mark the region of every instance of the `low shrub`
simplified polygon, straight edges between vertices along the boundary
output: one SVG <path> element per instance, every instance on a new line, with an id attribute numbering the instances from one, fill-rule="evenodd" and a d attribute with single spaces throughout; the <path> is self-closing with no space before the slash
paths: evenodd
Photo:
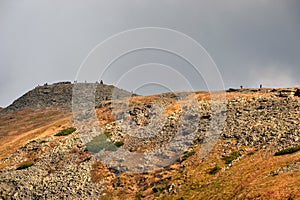
<path id="1" fill-rule="evenodd" d="M 300 146 L 294 146 L 296 147 L 287 148 L 279 151 L 274 154 L 276 156 L 290 154 L 294 153 L 300 150 Z"/>
<path id="2" fill-rule="evenodd" d="M 118 141 L 113 144 L 117 147 L 120 147 L 124 145 L 124 142 Z"/>
<path id="3" fill-rule="evenodd" d="M 240 152 L 237 151 L 232 153 L 228 156 L 225 156 L 222 158 L 225 162 L 225 164 L 231 164 L 233 160 L 235 160 L 239 157 L 241 156 Z"/>
<path id="4" fill-rule="evenodd" d="M 63 130 L 62 130 L 56 134 L 54 135 L 57 136 L 65 136 L 70 134 L 76 131 L 76 128 L 72 127 L 68 127 L 70 128 L 67 128 Z"/>
<path id="5" fill-rule="evenodd" d="M 209 174 L 213 175 L 220 171 L 222 169 L 220 167 L 216 165 L 216 166 L 210 169 Z"/>
<path id="6" fill-rule="evenodd" d="M 162 186 L 156 186 L 152 188 L 153 193 L 155 193 L 162 192 L 165 188 Z"/>
<path id="7" fill-rule="evenodd" d="M 33 161 L 29 161 L 24 163 L 23 163 L 17 167 L 17 170 L 20 170 L 28 168 L 34 165 L 36 163 Z"/>

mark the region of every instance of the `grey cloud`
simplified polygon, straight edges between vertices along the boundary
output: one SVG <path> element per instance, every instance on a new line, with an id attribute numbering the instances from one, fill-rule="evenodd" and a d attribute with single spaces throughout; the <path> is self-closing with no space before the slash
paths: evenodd
<path id="1" fill-rule="evenodd" d="M 0 6 L 0 106 L 6 106 L 23 93 L 39 84 L 64 80 L 73 80 L 80 64 L 93 47 L 110 36 L 126 29 L 147 26 L 158 26 L 174 29 L 190 35 L 205 47 L 214 59 L 222 74 L 226 87 L 237 87 L 242 84 L 253 87 L 263 82 L 271 87 L 289 86 L 300 85 L 300 81 L 297 76 L 300 72 L 300 37 L 300 2 L 296 0 L 256 0 L 252 1 L 244 0 L 239 1 L 233 0 L 200 1 L 196 0 L 185 1 L 175 0 L 151 1 L 120 1 L 114 0 L 108 1 L 73 1 L 69 0 L 61 1 L 20 1 L 2 0 Z M 158 58 L 159 61 L 175 66 L 175 59 L 167 56 L 164 58 Z M 106 78 L 105 82 L 114 82 L 114 73 Z M 148 59 L 142 56 L 136 59 L 142 63 Z M 189 69 L 187 65 L 181 63 L 184 69 Z M 206 89 L 204 84 L 200 81 L 201 88 Z"/>

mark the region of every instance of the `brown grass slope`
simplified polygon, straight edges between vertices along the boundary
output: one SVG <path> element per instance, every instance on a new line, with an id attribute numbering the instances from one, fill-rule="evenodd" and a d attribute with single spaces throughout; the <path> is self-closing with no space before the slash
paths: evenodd
<path id="1" fill-rule="evenodd" d="M 190 157 L 183 162 L 174 164 L 159 172 L 143 174 L 127 173 L 123 173 L 117 176 L 110 173 L 108 169 L 101 165 L 101 163 L 95 164 L 92 173 L 95 181 L 102 179 L 106 179 L 107 188 L 103 199 L 300 199 L 299 189 L 300 179 L 299 177 L 300 173 L 298 170 L 271 174 L 275 170 L 295 162 L 299 162 L 300 157 L 300 153 L 280 157 L 276 157 L 267 150 L 263 150 L 244 152 L 243 157 L 238 161 L 234 163 L 231 167 L 227 168 L 222 159 L 220 159 L 219 144 L 205 160 L 201 160 L 197 152 L 200 148 L 196 148 L 196 154 Z M 222 168 L 218 173 L 214 174 L 208 173 L 216 164 Z"/>
<path id="2" fill-rule="evenodd" d="M 51 135 L 55 133 L 63 127 L 69 125 L 71 122 L 71 113 L 66 111 L 53 109 L 39 110 L 33 110 L 28 108 L 26 109 L 22 109 L 15 112 L 4 114 L 0 114 L 0 160 L 6 157 L 31 140 L 45 137 Z"/>

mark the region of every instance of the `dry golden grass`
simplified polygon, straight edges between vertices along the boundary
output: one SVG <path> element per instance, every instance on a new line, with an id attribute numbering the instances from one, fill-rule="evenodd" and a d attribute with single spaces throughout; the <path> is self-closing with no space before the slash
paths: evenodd
<path id="1" fill-rule="evenodd" d="M 57 132 L 62 129 L 62 127 L 68 126 L 71 122 L 71 113 L 65 111 L 59 110 L 42 110 L 36 111 L 29 109 L 24 109 L 12 113 L 4 114 L 0 115 L 0 158 L 1 160 L 15 151 L 19 148 L 24 145 L 29 141 L 35 139 L 42 138 L 53 134 Z"/>
<path id="2" fill-rule="evenodd" d="M 269 150 L 259 150 L 252 154 L 247 154 L 250 152 L 244 152 L 242 158 L 226 170 L 222 170 L 213 175 L 209 174 L 209 170 L 213 167 L 217 165 L 221 167 L 225 167 L 224 161 L 220 158 L 221 142 L 204 160 L 200 158 L 198 152 L 181 163 L 176 163 L 168 167 L 161 171 L 144 174 L 127 173 L 123 173 L 110 179 L 106 193 L 109 194 L 106 198 L 119 199 L 136 199 L 137 194 L 143 195 L 145 199 L 179 199 L 182 197 L 185 199 L 285 199 L 292 198 L 296 199 L 300 198 L 299 188 L 300 182 L 300 172 L 283 172 L 276 176 L 269 176 L 270 172 L 288 164 L 300 160 L 300 152 L 294 154 L 277 157 L 272 154 Z M 177 187 L 176 192 L 166 193 L 166 191 L 172 183 Z M 162 188 L 162 191 L 154 193 L 152 188 Z M 201 148 L 196 147 L 196 153 Z M 183 168 L 179 167 L 182 163 L 185 167 Z M 112 187 L 113 184 L 117 187 Z"/>
<path id="3" fill-rule="evenodd" d="M 92 182 L 97 183 L 104 179 L 109 177 L 110 172 L 109 172 L 108 168 L 99 161 L 95 161 L 92 167 L 91 174 L 91 176 Z M 111 175 L 113 175 L 112 172 Z"/>
<path id="4" fill-rule="evenodd" d="M 107 105 L 101 108 L 97 108 L 96 111 L 97 116 L 99 123 L 100 126 L 104 126 L 106 124 L 110 123 L 114 121 L 114 118 L 112 114 L 111 105 L 109 105 L 111 104 Z"/>
<path id="5" fill-rule="evenodd" d="M 151 95 L 149 96 L 134 96 L 129 99 L 129 103 L 139 103 L 152 102 L 156 101 L 159 97 L 161 95 Z"/>
<path id="6" fill-rule="evenodd" d="M 269 176 L 270 172 L 289 163 L 292 163 L 300 159 L 300 153 L 280 157 L 276 157 L 268 151 L 262 151 L 262 150 L 252 155 L 246 155 L 226 171 L 221 171 L 215 175 L 208 175 L 207 170 L 212 166 L 211 163 L 218 163 L 219 166 L 225 166 L 220 159 L 216 159 L 219 154 L 214 151 L 206 158 L 205 162 L 201 162 L 197 157 L 188 160 L 186 170 L 188 178 L 184 181 L 184 188 L 176 195 L 173 197 L 187 197 L 184 199 L 265 199 L 287 199 L 292 195 L 299 195 L 298 187 L 300 184 L 300 178 L 296 178 L 299 172 L 295 173 L 286 172 L 277 176 Z"/>
<path id="7" fill-rule="evenodd" d="M 167 115 L 168 114 L 172 113 L 180 109 L 181 107 L 181 106 L 178 102 L 174 102 L 176 103 L 171 104 L 167 107 L 165 111 Z"/>

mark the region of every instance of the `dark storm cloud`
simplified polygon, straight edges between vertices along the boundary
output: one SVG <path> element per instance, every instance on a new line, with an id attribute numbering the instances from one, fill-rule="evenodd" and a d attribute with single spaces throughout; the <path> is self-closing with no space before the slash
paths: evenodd
<path id="1" fill-rule="evenodd" d="M 44 82 L 53 82 L 61 80 L 73 80 L 80 64 L 92 48 L 108 37 L 121 31 L 132 28 L 148 26 L 154 26 L 170 28 L 183 32 L 195 39 L 206 48 L 218 66 L 223 78 L 226 87 L 236 87 L 243 85 L 250 87 L 257 87 L 260 83 L 270 87 L 283 87 L 300 85 L 297 75 L 300 73 L 300 38 L 300 3 L 296 0 L 256 0 L 252 1 L 248 0 L 184 1 L 174 0 L 152 1 L 68 1 L 20 1 L 2 0 L 0 6 L 0 105 L 6 106 L 23 93 Z M 166 56 L 159 61 L 171 66 L 176 64 Z M 104 81 L 113 82 L 113 74 Z M 149 58 L 140 57 L 141 62 Z M 183 89 L 178 85 L 177 89 Z"/>

